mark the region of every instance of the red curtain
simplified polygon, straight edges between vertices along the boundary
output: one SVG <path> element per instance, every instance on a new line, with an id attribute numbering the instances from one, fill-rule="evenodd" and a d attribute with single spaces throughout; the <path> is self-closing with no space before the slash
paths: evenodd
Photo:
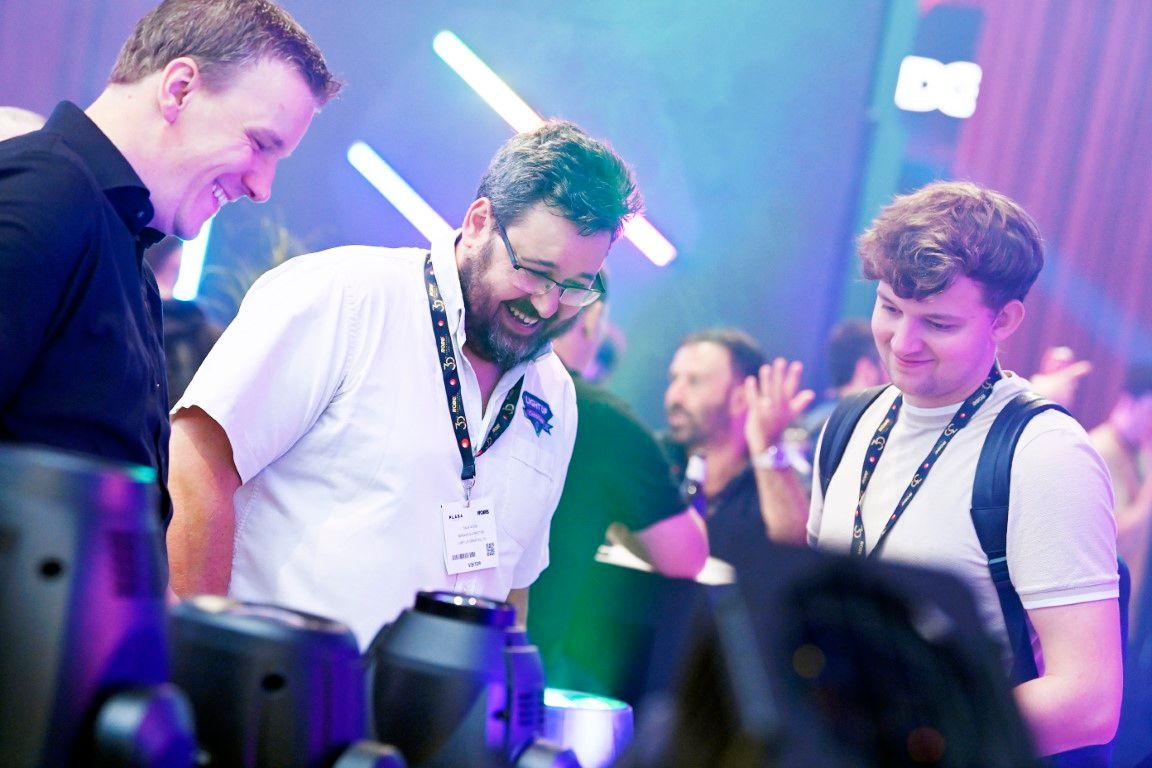
<path id="1" fill-rule="evenodd" d="M 979 181 L 1018 200 L 1036 218 L 1047 244 L 1047 264 L 1029 300 L 1026 323 L 1004 349 L 1005 366 L 1025 373 L 1035 368 L 1043 348 L 1067 344 L 1096 368 L 1081 384 L 1074 411 L 1089 428 L 1105 418 L 1122 384 L 1124 369 L 1130 360 L 1152 360 L 1152 309 L 1148 302 L 1152 273 L 1152 217 L 1147 210 L 1152 199 L 1152 83 L 1152 2 L 1138 0 L 974 0 L 985 12 L 978 61 L 984 70 L 977 112 L 962 128 L 955 163 L 955 176 Z"/>

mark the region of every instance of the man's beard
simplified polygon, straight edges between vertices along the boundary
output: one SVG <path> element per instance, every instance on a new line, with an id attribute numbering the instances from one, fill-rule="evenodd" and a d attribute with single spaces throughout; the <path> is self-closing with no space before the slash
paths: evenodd
<path id="1" fill-rule="evenodd" d="M 677 412 L 683 416 L 675 426 L 669 421 L 666 434 L 670 442 L 683 448 L 690 453 L 695 452 L 702 447 L 727 438 L 730 434 L 728 429 L 726 409 L 723 405 L 712 404 L 698 409 L 694 413 L 679 405 L 672 406 L 666 412 L 666 418 Z"/>
<path id="2" fill-rule="evenodd" d="M 703 442 L 705 437 L 703 427 L 695 417 L 683 408 L 674 405 L 673 409 L 685 417 L 677 425 L 668 424 L 666 434 L 670 442 L 690 452 L 698 445 Z"/>
<path id="3" fill-rule="evenodd" d="M 540 319 L 536 330 L 530 337 L 508 333 L 500 326 L 495 314 L 506 311 L 504 303 L 493 298 L 486 281 L 492 266 L 494 244 L 489 240 L 474 258 L 465 262 L 459 269 L 462 297 L 465 309 L 467 345 L 476 355 L 495 364 L 505 371 L 525 361 L 535 358 L 551 340 L 567 331 L 577 321 L 578 313 L 564 319 L 558 319 L 560 308 L 552 318 Z M 539 317 L 528 296 L 508 303 L 528 317 Z"/>

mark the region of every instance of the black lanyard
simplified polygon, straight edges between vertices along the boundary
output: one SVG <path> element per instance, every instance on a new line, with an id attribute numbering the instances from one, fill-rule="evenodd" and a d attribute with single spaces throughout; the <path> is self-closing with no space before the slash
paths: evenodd
<path id="1" fill-rule="evenodd" d="M 454 354 L 445 306 L 440 293 L 429 252 L 425 262 L 425 275 L 428 300 L 447 402 L 455 433 L 457 446 L 462 460 L 461 479 L 464 485 L 466 498 L 470 495 L 471 489 L 475 483 L 476 467 L 475 459 L 490 447 L 504 433 L 514 416 L 524 380 L 522 375 L 508 393 L 498 415 L 479 450 L 473 453 L 458 375 L 458 367 Z"/>
<path id="2" fill-rule="evenodd" d="M 994 362 L 988 377 L 960 406 L 926 458 L 921 463 L 881 533 L 871 553 L 878 553 L 887 535 L 910 504 L 934 465 L 954 436 L 969 423 L 972 417 L 990 396 L 994 385 L 1002 376 L 999 366 Z M 867 557 L 862 507 L 865 493 L 887 444 L 888 436 L 897 420 L 903 401 L 902 394 L 896 397 L 884 419 L 877 429 L 869 445 L 862 468 L 859 495 L 853 524 L 851 554 L 857 557 Z"/>

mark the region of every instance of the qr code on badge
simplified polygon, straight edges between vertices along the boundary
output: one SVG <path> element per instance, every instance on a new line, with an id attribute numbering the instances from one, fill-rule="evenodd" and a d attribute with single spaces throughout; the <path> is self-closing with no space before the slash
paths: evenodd
<path id="1" fill-rule="evenodd" d="M 486 556 L 491 557 L 495 555 L 495 547 L 493 542 L 487 542 L 486 545 Z"/>

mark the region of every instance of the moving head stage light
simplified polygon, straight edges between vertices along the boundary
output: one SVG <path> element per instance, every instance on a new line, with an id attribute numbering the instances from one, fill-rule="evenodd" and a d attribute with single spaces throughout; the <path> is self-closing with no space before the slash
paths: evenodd
<path id="1" fill-rule="evenodd" d="M 173 678 L 193 701 L 201 750 L 199 765 L 208 768 L 404 768 L 405 761 L 393 748 L 365 740 L 364 664 L 354 637 L 345 624 L 277 606 L 243 603 L 220 597 L 202 596 L 187 600 L 172 609 Z"/>
<path id="2" fill-rule="evenodd" d="M 6 768 L 73 766 L 192 766 L 194 753 L 190 707 L 168 678 L 164 585 L 166 580 L 154 472 L 147 468 L 113 464 L 74 454 L 30 447 L 0 446 L 0 756 Z"/>
<path id="3" fill-rule="evenodd" d="M 529 643 L 523 630 L 513 628 L 515 609 L 506 603 L 445 592 L 419 592 L 413 609 L 406 609 L 395 621 L 379 630 L 367 653 L 369 701 L 376 738 L 397 745 L 413 766 L 433 768 L 495 768 L 502 765 L 520 768 L 580 768 L 573 753 L 539 737 L 544 725 L 544 671 L 538 650 Z"/>

